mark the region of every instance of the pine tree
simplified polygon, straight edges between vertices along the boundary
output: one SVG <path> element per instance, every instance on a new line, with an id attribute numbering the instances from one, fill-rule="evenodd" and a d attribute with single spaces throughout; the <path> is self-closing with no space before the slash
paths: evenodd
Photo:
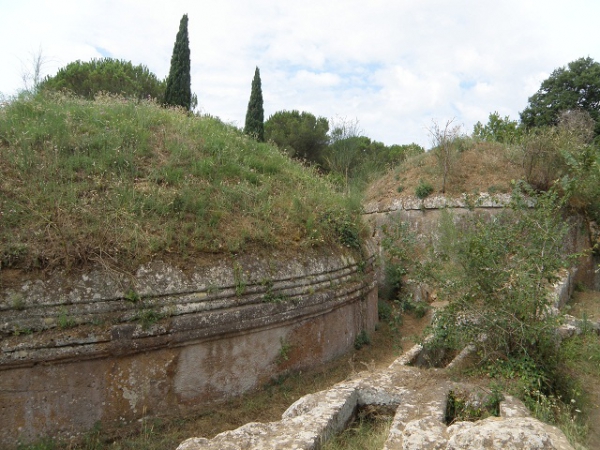
<path id="1" fill-rule="evenodd" d="M 180 22 L 179 30 L 177 34 L 172 56 L 169 74 L 167 81 L 164 101 L 166 105 L 180 106 L 190 111 L 192 98 L 191 91 L 190 56 L 188 30 L 188 17 L 185 13 Z"/>
<path id="2" fill-rule="evenodd" d="M 250 98 L 246 115 L 244 132 L 249 135 L 255 137 L 260 142 L 264 142 L 264 117 L 263 100 L 259 68 L 256 66 L 255 74 L 252 83 Z"/>

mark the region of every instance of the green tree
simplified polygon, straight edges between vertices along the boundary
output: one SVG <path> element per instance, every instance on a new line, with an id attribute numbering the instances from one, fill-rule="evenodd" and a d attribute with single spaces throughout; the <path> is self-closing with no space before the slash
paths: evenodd
<path id="1" fill-rule="evenodd" d="M 595 122 L 595 132 L 596 136 L 600 135 L 600 65 L 591 58 L 581 58 L 553 71 L 549 78 L 542 82 L 540 89 L 529 100 L 529 104 L 520 114 L 522 123 L 527 127 L 553 126 L 558 124 L 561 112 L 571 110 L 582 110 L 587 111 Z"/>
<path id="2" fill-rule="evenodd" d="M 143 65 L 134 66 L 130 61 L 118 60 L 110 58 L 93 59 L 89 62 L 75 61 L 60 69 L 55 76 L 47 77 L 39 84 L 39 91 L 52 91 L 67 90 L 77 95 L 91 100 L 100 92 L 122 95 L 126 97 L 142 99 L 149 98 L 162 99 L 165 91 L 165 82 L 160 80 Z"/>
<path id="3" fill-rule="evenodd" d="M 402 162 L 408 158 L 420 154 L 425 153 L 425 149 L 421 146 L 415 143 L 409 144 L 401 144 L 403 145 L 394 144 L 388 147 L 388 164 L 397 164 Z"/>
<path id="4" fill-rule="evenodd" d="M 252 82 L 250 98 L 248 105 L 245 121 L 245 125 L 244 132 L 249 135 L 255 137 L 260 142 L 264 142 L 264 117 L 263 100 L 259 68 L 256 66 L 254 77 Z"/>
<path id="5" fill-rule="evenodd" d="M 352 170 L 356 168 L 361 162 L 363 154 L 371 143 L 370 139 L 361 135 L 361 131 L 358 126 L 358 121 L 351 121 L 344 119 L 331 122 L 331 131 L 329 135 L 329 144 L 322 154 L 322 160 L 325 168 L 331 172 L 337 173 L 343 177 L 347 187 L 348 177 L 352 175 Z"/>
<path id="6" fill-rule="evenodd" d="M 475 124 L 473 132 L 473 137 L 484 141 L 496 142 L 510 144 L 518 141 L 522 134 L 522 131 L 517 121 L 510 120 L 510 116 L 501 117 L 497 111 L 489 114 L 488 122 L 484 125 L 479 121 Z"/>
<path id="7" fill-rule="evenodd" d="M 179 30 L 176 36 L 171 62 L 169 74 L 167 79 L 165 96 L 164 101 L 165 105 L 180 106 L 187 110 L 192 109 L 191 79 L 190 70 L 190 55 L 188 31 L 188 17 L 185 13 L 180 22 Z"/>
<path id="8" fill-rule="evenodd" d="M 272 115 L 265 123 L 265 139 L 272 141 L 281 149 L 287 152 L 290 156 L 305 160 L 314 163 L 320 163 L 323 150 L 327 147 L 328 141 L 329 121 L 323 117 L 316 118 L 312 113 L 294 111 L 279 111 Z"/>

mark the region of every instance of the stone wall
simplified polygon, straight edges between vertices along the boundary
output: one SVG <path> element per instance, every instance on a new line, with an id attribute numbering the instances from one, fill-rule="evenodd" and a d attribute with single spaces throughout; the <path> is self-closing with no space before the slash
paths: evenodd
<path id="1" fill-rule="evenodd" d="M 104 269 L 7 282 L 5 275 L 0 291 L 0 447 L 7 448 L 45 436 L 71 436 L 87 431 L 100 421 L 105 430 L 149 416 L 183 415 L 211 401 L 223 400 L 254 388 L 284 372 L 319 365 L 342 354 L 351 348 L 361 330 L 373 331 L 377 320 L 377 298 L 373 270 L 373 250 L 365 249 L 366 259 L 342 250 L 299 252 L 291 259 L 283 255 L 230 258 L 184 271 L 160 262 L 141 267 L 133 275 Z"/>
<path id="2" fill-rule="evenodd" d="M 364 372 L 327 390 L 304 396 L 289 407 L 279 421 L 264 423 L 251 422 L 234 430 L 222 432 L 213 438 L 191 437 L 180 444 L 177 450 L 248 449 L 318 449 L 334 435 L 343 431 L 361 408 L 391 408 L 393 417 L 383 450 L 432 448 L 441 449 L 540 449 L 573 450 L 565 435 L 557 428 L 533 419 L 523 403 L 507 394 L 499 405 L 499 416 L 471 422 L 462 421 L 450 424 L 446 422 L 447 402 L 451 393 L 467 393 L 467 401 L 478 407 L 490 400 L 489 386 L 457 382 L 455 368 L 463 363 L 471 350 L 468 346 L 445 368 L 419 368 L 419 360 L 425 357 L 422 346 L 417 345 L 400 357 L 386 369 Z M 422 244 L 435 241 L 442 210 L 451 207 L 455 220 L 474 212 L 492 215 L 497 213 L 510 202 L 509 196 L 482 196 L 473 199 L 434 197 L 426 200 L 410 199 L 397 200 L 385 205 L 375 203 L 365 206 L 365 219 L 370 222 L 375 242 L 381 241 L 381 226 L 399 221 L 406 222 Z M 567 301 L 578 278 L 593 283 L 593 260 L 588 256 L 580 259 L 569 273 L 561 274 L 561 280 L 553 287 L 557 306 Z M 565 241 L 565 251 L 579 251 L 590 249 L 590 240 L 586 225 L 581 218 L 571 218 L 570 231 Z"/>
<path id="3" fill-rule="evenodd" d="M 383 238 L 382 226 L 402 222 L 407 223 L 410 230 L 422 245 L 428 245 L 436 242 L 441 216 L 444 211 L 450 211 L 455 221 L 460 221 L 462 217 L 472 214 L 483 214 L 491 216 L 500 212 L 511 202 L 510 194 L 501 194 L 493 195 L 485 193 L 477 195 L 464 195 L 458 198 L 453 198 L 442 196 L 433 196 L 422 200 L 414 197 L 400 198 L 391 201 L 381 202 L 375 202 L 365 205 L 364 219 L 370 224 L 374 240 L 379 244 Z M 565 251 L 570 253 L 581 252 L 586 253 L 575 262 L 569 276 L 568 292 L 562 294 L 563 301 L 570 295 L 575 284 L 581 283 L 592 289 L 600 289 L 600 276 L 596 271 L 599 261 L 593 257 L 590 251 L 592 245 L 590 235 L 590 225 L 582 216 L 572 216 L 567 219 L 570 224 L 569 231 L 564 243 Z M 379 283 L 383 282 L 383 271 L 379 271 Z"/>

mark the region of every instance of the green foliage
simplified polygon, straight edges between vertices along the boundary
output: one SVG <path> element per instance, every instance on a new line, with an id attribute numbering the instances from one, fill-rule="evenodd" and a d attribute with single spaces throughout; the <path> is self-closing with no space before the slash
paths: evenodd
<path id="1" fill-rule="evenodd" d="M 400 290 L 403 285 L 403 277 L 409 273 L 409 268 L 413 262 L 414 258 L 416 244 L 416 240 L 414 236 L 410 231 L 407 223 L 403 222 L 399 222 L 392 225 L 383 225 L 382 230 L 383 237 L 381 244 L 384 251 L 384 267 L 385 275 L 384 288 L 382 293 L 382 297 L 388 300 L 397 300 L 399 296 Z"/>
<path id="2" fill-rule="evenodd" d="M 561 115 L 561 121 L 557 127 L 534 128 L 524 135 L 517 147 L 521 153 L 525 181 L 535 188 L 541 190 L 546 190 L 560 179 L 564 185 L 563 189 L 567 189 L 574 200 L 592 205 L 597 193 L 597 183 L 599 172 L 598 159 L 600 152 L 600 148 L 590 143 L 593 132 L 593 124 L 587 114 L 570 112 Z"/>
<path id="3" fill-rule="evenodd" d="M 370 338 L 368 334 L 365 330 L 362 330 L 356 337 L 354 343 L 354 348 L 357 350 L 361 349 L 363 346 L 372 344 Z"/>
<path id="4" fill-rule="evenodd" d="M 380 298 L 378 301 L 378 319 L 381 321 L 387 322 L 391 320 L 392 320 L 393 314 L 393 309 L 391 305 L 388 301 L 385 300 Z"/>
<path id="5" fill-rule="evenodd" d="M 407 144 L 399 145 L 395 144 L 388 147 L 387 152 L 388 154 L 386 163 L 392 166 L 400 163 L 404 161 L 408 158 L 421 154 L 425 153 L 425 149 L 421 146 L 415 143 Z"/>
<path id="6" fill-rule="evenodd" d="M 477 421 L 492 416 L 499 417 L 499 405 L 503 398 L 501 393 L 496 389 L 489 395 L 474 399 L 472 394 L 468 392 L 456 391 L 451 390 L 448 395 L 445 416 L 445 424 L 450 425 L 456 422 L 465 421 Z"/>
<path id="7" fill-rule="evenodd" d="M 250 99 L 248 105 L 245 122 L 244 132 L 249 135 L 255 137 L 260 142 L 264 142 L 264 117 L 263 100 L 259 68 L 256 67 L 254 77 L 252 82 Z"/>
<path id="8" fill-rule="evenodd" d="M 27 245 L 17 242 L 9 242 L 0 252 L 0 268 L 4 267 L 5 268 L 15 267 L 19 265 L 20 261 L 26 257 L 28 252 Z M 7 215 L 9 220 L 14 213 L 14 210 L 10 209 Z"/>
<path id="9" fill-rule="evenodd" d="M 543 81 L 539 90 L 529 100 L 529 105 L 520 113 L 522 123 L 528 128 L 558 125 L 561 112 L 571 110 L 580 110 L 587 111 L 595 122 L 595 135 L 600 134 L 600 63 L 595 62 L 591 57 L 585 57 L 571 62 L 565 67 L 559 68 L 553 71 L 549 78 Z"/>
<path id="10" fill-rule="evenodd" d="M 578 382 L 573 376 L 573 372 L 565 373 L 563 364 L 567 363 L 566 367 L 570 366 L 569 362 L 565 360 L 563 348 L 571 339 L 562 343 L 559 353 L 559 357 L 563 367 L 555 371 L 543 366 L 528 356 L 512 357 L 483 364 L 479 368 L 479 372 L 486 376 L 505 383 L 503 390 L 511 393 L 521 398 L 536 418 L 545 422 L 557 425 L 561 427 L 571 442 L 582 442 L 585 438 L 586 430 L 580 414 L 584 403 L 583 393 Z M 587 355 L 575 358 L 576 364 L 585 363 Z M 579 343 L 575 340 L 575 346 Z"/>
<path id="11" fill-rule="evenodd" d="M 15 293 L 10 295 L 10 306 L 15 309 L 20 311 L 25 309 L 26 305 L 24 297 L 22 293 Z"/>
<path id="12" fill-rule="evenodd" d="M 57 450 L 59 447 L 55 439 L 49 438 L 43 438 L 31 444 L 27 444 L 17 443 L 17 450 Z"/>
<path id="13" fill-rule="evenodd" d="M 419 183 L 415 189 L 415 193 L 416 197 L 420 199 L 424 199 L 431 195 L 433 193 L 434 189 L 432 185 L 428 182 L 420 179 Z"/>
<path id="14" fill-rule="evenodd" d="M 245 293 L 247 285 L 245 279 L 243 268 L 240 264 L 236 262 L 233 267 L 234 271 L 235 295 L 239 297 Z"/>
<path id="15" fill-rule="evenodd" d="M 280 337 L 280 347 L 276 361 L 277 364 L 280 365 L 289 360 L 290 356 L 290 352 L 292 351 L 293 347 L 287 340 L 282 337 L 281 339 Z"/>
<path id="16" fill-rule="evenodd" d="M 62 308 L 58 317 L 57 321 L 57 325 L 59 329 L 66 329 L 76 327 L 77 323 L 74 317 L 70 316 L 67 311 L 66 308 Z"/>
<path id="17" fill-rule="evenodd" d="M 339 210 L 337 211 L 329 211 L 321 216 L 320 221 L 326 223 L 334 228 L 338 237 L 338 242 L 347 247 L 355 249 L 360 249 L 362 240 L 361 235 L 362 228 L 347 211 Z"/>
<path id="18" fill-rule="evenodd" d="M 595 377 L 600 377 L 600 341 L 597 335 L 591 330 L 587 330 L 581 334 L 570 338 L 564 341 L 561 346 L 561 358 L 567 368 L 578 372 Z"/>
<path id="19" fill-rule="evenodd" d="M 430 308 L 429 304 L 424 301 L 415 301 L 410 297 L 405 297 L 401 302 L 402 311 L 407 312 L 411 312 L 418 318 L 422 318 L 426 315 Z"/>
<path id="20" fill-rule="evenodd" d="M 172 54 L 169 74 L 166 83 L 164 102 L 166 105 L 179 106 L 186 110 L 190 110 L 192 106 L 190 63 L 190 55 L 188 31 L 188 17 L 185 13 L 181 19 Z"/>
<path id="21" fill-rule="evenodd" d="M 592 124 L 589 118 L 584 115 L 570 113 L 563 116 L 558 128 L 562 137 L 560 149 L 561 161 L 561 185 L 569 196 L 572 205 L 585 211 L 586 215 L 596 222 L 600 222 L 600 145 L 589 143 L 591 136 Z"/>
<path id="22" fill-rule="evenodd" d="M 370 405 L 365 407 L 359 407 L 357 411 L 356 416 L 346 428 L 338 434 L 334 436 L 322 445 L 322 450 L 378 450 L 384 447 L 385 443 L 388 438 L 393 416 L 390 412 L 384 408 L 378 408 Z"/>
<path id="23" fill-rule="evenodd" d="M 416 144 L 386 146 L 382 143 L 361 135 L 357 121 L 339 120 L 330 122 L 331 131 L 329 138 L 329 145 L 323 150 L 320 161 L 323 168 L 338 178 L 338 182 L 347 193 L 351 188 L 362 190 L 379 174 L 392 167 L 401 163 L 409 156 L 422 153 L 426 150 Z"/>
<path id="24" fill-rule="evenodd" d="M 517 121 L 510 120 L 510 116 L 501 117 L 497 111 L 489 114 L 488 122 L 484 126 L 481 122 L 477 122 L 474 127 L 473 133 L 473 137 L 480 140 L 491 142 L 496 142 L 510 144 L 517 142 L 522 135 L 522 131 Z"/>
<path id="25" fill-rule="evenodd" d="M 155 257 L 177 254 L 183 261 L 203 253 L 241 252 L 253 245 L 271 248 L 282 248 L 309 243 L 314 247 L 342 242 L 354 247 L 357 229 L 363 231 L 360 219 L 361 206 L 355 197 L 338 195 L 333 184 L 314 170 L 292 160 L 273 146 L 249 139 L 236 128 L 210 117 L 189 115 L 184 112 L 162 108 L 154 102 L 117 99 L 105 96 L 92 101 L 56 93 L 48 93 L 14 100 L 0 110 L 0 175 L 5 195 L 0 195 L 2 222 L 0 229 L 0 258 L 3 268 L 81 267 L 94 262 L 131 266 Z"/>
<path id="26" fill-rule="evenodd" d="M 294 110 L 292 111 L 280 111 L 273 114 L 265 123 L 265 140 L 272 141 L 282 150 L 295 158 L 302 159 L 312 163 L 318 163 L 322 152 L 328 143 L 328 139 L 329 123 L 327 119 L 322 117 L 317 118 L 311 113 Z"/>
<path id="27" fill-rule="evenodd" d="M 130 61 L 118 60 L 109 58 L 95 59 L 89 62 L 75 61 L 60 69 L 55 76 L 45 78 L 39 85 L 38 91 L 68 91 L 78 96 L 91 100 L 101 93 L 119 95 L 129 98 L 145 99 L 152 98 L 162 101 L 165 90 L 165 82 L 160 80 L 143 65 L 134 66 Z"/>
<path id="28" fill-rule="evenodd" d="M 437 313 L 431 329 L 434 337 L 430 345 L 461 349 L 468 344 L 475 345 L 482 359 L 493 360 L 521 357 L 529 357 L 542 367 L 551 367 L 555 362 L 556 336 L 554 331 L 558 318 L 548 312 L 551 302 L 549 283 L 555 281 L 558 270 L 567 266 L 567 259 L 563 254 L 563 240 L 568 226 L 563 220 L 557 195 L 553 191 L 537 195 L 530 191 L 525 191 L 535 205 L 531 207 L 520 192 L 515 190 L 510 208 L 489 220 L 475 214 L 461 225 L 460 233 L 453 232 L 449 238 L 442 235 L 439 240 L 452 240 L 451 244 L 437 246 L 430 260 L 428 282 L 437 288 L 439 297 L 450 301 L 449 305 Z"/>
<path id="29" fill-rule="evenodd" d="M 129 289 L 125 294 L 125 300 L 132 303 L 136 303 L 140 301 L 141 299 L 140 295 L 134 290 L 133 289 Z"/>
<path id="30" fill-rule="evenodd" d="M 136 316 L 136 320 L 142 325 L 142 329 L 146 330 L 163 318 L 163 315 L 159 312 L 149 307 L 142 307 L 138 312 Z"/>

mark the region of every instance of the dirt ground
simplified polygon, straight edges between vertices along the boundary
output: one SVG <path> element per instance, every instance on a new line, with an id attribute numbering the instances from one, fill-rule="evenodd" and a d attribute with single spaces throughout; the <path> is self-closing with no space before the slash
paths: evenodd
<path id="1" fill-rule="evenodd" d="M 581 292 L 575 292 L 572 300 L 568 305 L 567 313 L 578 318 L 583 318 L 584 314 L 591 321 L 600 321 L 600 292 L 594 291 L 585 291 Z"/>
<path id="2" fill-rule="evenodd" d="M 589 426 L 588 447 L 590 450 L 595 449 L 600 449 L 600 379 L 590 375 L 584 375 L 581 380 L 586 392 L 589 405 L 589 412 L 588 422 Z M 569 308 L 568 313 L 578 318 L 583 318 L 584 314 L 591 321 L 600 322 L 600 292 L 596 291 L 575 292 L 572 301 L 568 304 Z"/>

